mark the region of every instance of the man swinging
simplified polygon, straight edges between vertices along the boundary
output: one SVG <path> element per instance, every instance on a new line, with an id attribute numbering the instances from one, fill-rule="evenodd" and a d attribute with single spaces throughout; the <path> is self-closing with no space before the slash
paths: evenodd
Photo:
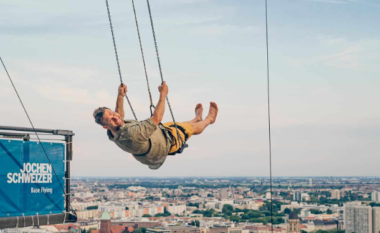
<path id="1" fill-rule="evenodd" d="M 200 135 L 207 126 L 214 123 L 216 119 L 218 111 L 218 107 L 216 103 L 210 101 L 210 107 L 208 116 L 203 120 L 202 116 L 203 110 L 202 104 L 197 104 L 195 111 L 196 117 L 190 121 L 177 123 L 178 133 L 173 122 L 161 124 L 162 119 L 165 111 L 166 99 L 168 92 L 168 87 L 164 81 L 158 88 L 160 93 L 160 97 L 152 117 L 143 121 L 129 120 L 124 120 L 124 97 L 127 91 L 126 85 L 121 84 L 118 89 L 118 94 L 115 112 L 108 108 L 102 107 L 95 110 L 93 114 L 96 123 L 102 125 L 104 129 L 107 129 L 107 134 L 110 140 L 112 141 L 123 150 L 133 155 L 135 159 L 146 165 L 151 169 L 157 169 L 162 166 L 168 154 L 176 153 L 188 139 L 193 135 Z"/>

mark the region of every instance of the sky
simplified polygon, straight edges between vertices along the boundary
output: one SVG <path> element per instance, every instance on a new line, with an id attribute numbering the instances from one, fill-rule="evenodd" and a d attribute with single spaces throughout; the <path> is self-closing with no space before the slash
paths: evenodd
<path id="1" fill-rule="evenodd" d="M 177 121 L 186 121 L 194 118 L 194 109 L 197 103 L 203 103 L 205 117 L 209 109 L 209 101 L 215 101 L 219 107 L 219 114 L 215 124 L 208 127 L 201 136 L 194 136 L 188 141 L 189 147 L 180 155 L 170 156 L 159 170 L 151 170 L 108 140 L 105 130 L 93 122 L 92 111 L 99 106 L 114 108 L 119 80 L 105 2 L 100 0 L 32 1 L 25 0 L 13 1 L 0 0 L 0 55 L 4 61 L 35 126 L 39 128 L 66 129 L 75 131 L 72 176 L 269 176 L 265 22 L 265 0 L 150 0 L 164 77 L 169 87 L 169 98 Z M 376 0 L 268 0 L 269 45 L 273 176 L 380 176 L 380 142 L 380 110 L 377 105 L 380 99 L 380 33 L 378 26 L 380 19 L 380 2 Z M 128 94 L 139 120 L 149 118 L 149 100 L 131 3 L 129 0 L 109 0 L 123 78 L 128 88 Z M 153 98 L 157 102 L 160 79 L 151 31 L 146 1 L 136 0 L 136 7 Z M 0 125 L 30 127 L 29 123 L 5 72 L 0 68 Z M 126 118 L 133 118 L 131 112 L 125 103 Z M 168 110 L 164 117 L 164 122 L 171 120 Z"/>

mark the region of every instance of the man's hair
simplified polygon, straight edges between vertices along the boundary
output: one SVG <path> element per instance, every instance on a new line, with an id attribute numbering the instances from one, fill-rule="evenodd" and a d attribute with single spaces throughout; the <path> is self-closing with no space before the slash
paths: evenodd
<path id="1" fill-rule="evenodd" d="M 103 122 L 103 117 L 105 110 L 110 109 L 106 107 L 100 107 L 94 111 L 93 115 L 95 119 L 95 122 L 100 125 L 104 126 L 105 124 Z"/>

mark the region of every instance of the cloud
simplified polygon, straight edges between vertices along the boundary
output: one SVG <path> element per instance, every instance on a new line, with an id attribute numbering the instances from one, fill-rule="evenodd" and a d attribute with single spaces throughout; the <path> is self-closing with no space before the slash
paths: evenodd
<path id="1" fill-rule="evenodd" d="M 170 88 L 169 96 L 176 120 L 190 120 L 194 115 L 194 106 L 200 102 L 204 104 L 204 116 L 208 113 L 208 101 L 216 101 L 220 108 L 218 120 L 200 136 L 193 136 L 189 142 L 190 148 L 181 155 L 170 157 L 160 171 L 152 171 L 121 150 L 107 139 L 104 129 L 94 123 L 92 112 L 94 108 L 104 105 L 114 108 L 118 77 L 104 2 L 61 1 L 57 2 L 45 1 L 43 5 L 21 0 L 13 3 L 18 9 L 12 10 L 8 8 L 0 16 L 1 31 L 18 33 L 8 34 L 0 45 L 3 55 L 8 57 L 10 72 L 36 127 L 69 129 L 75 132 L 73 175 L 130 176 L 191 175 L 195 172 L 200 175 L 266 175 L 268 171 L 268 143 L 265 68 L 265 47 L 261 46 L 263 34 L 251 36 L 259 29 L 253 25 L 262 20 L 262 1 L 253 1 L 251 7 L 236 1 L 190 0 L 159 0 L 151 2 L 157 29 L 165 76 Z M 293 36 L 293 32 L 285 31 L 291 38 L 283 37 L 273 40 L 273 77 L 271 102 L 274 175 L 353 175 L 379 173 L 374 152 L 380 150 L 377 141 L 380 109 L 374 107 L 374 100 L 379 99 L 378 63 L 380 43 L 377 35 L 363 30 L 358 33 L 350 27 L 338 27 L 329 35 L 315 35 L 305 38 Z M 116 1 L 111 5 L 124 79 L 128 83 L 129 97 L 140 120 L 150 116 L 149 101 L 130 2 Z M 2 120 L 3 125 L 29 126 L 22 108 L 6 76 L 0 71 L 0 96 Z M 145 1 L 139 1 L 139 16 L 152 92 L 154 101 L 158 100 L 157 86 L 160 81 L 150 24 Z M 290 25 L 298 29 L 312 20 L 308 18 L 301 22 L 290 17 L 287 21 L 273 22 L 274 33 L 282 32 L 279 27 Z M 324 24 L 311 29 L 326 33 L 328 26 Z M 307 6 L 301 9 L 307 15 L 315 10 Z M 125 103 L 126 118 L 131 118 L 129 106 Z M 171 117 L 167 107 L 164 121 L 169 121 Z M 277 1 L 279 9 L 286 6 L 284 1 Z M 292 66 L 285 66 L 284 60 L 291 60 Z M 364 17 L 366 24 L 376 21 Z M 320 5 L 334 6 L 326 1 Z M 333 15 L 331 19 L 344 23 Z M 252 10 L 261 11 L 257 14 L 252 14 Z M 83 9 L 89 10 L 83 15 Z M 310 31 L 301 31 L 307 35 Z"/>
<path id="2" fill-rule="evenodd" d="M 294 59 L 290 59 L 285 62 L 290 66 L 297 68 L 319 64 L 342 69 L 342 68 L 352 70 L 362 70 L 371 71 L 378 70 L 378 67 L 373 65 L 380 57 L 379 55 L 380 51 L 380 40 L 366 40 L 350 41 L 342 37 L 333 38 L 335 37 L 320 36 L 315 39 L 320 43 L 313 43 L 317 49 L 314 50 L 310 57 L 305 57 Z"/>
<path id="3" fill-rule="evenodd" d="M 198 24 L 202 25 L 203 24 L 210 23 L 221 20 L 226 16 L 222 14 L 220 14 L 209 16 L 202 16 L 194 17 L 194 15 L 190 15 L 188 14 L 186 15 L 180 15 L 175 17 L 176 19 L 174 22 L 172 18 L 159 18 L 157 21 L 158 24 L 163 25 L 161 24 L 165 24 L 168 26 L 178 26 L 191 25 Z"/>
<path id="4" fill-rule="evenodd" d="M 343 37 L 339 37 L 337 38 L 335 37 L 321 36 L 317 38 L 321 44 L 329 46 L 338 45 L 348 43 L 347 39 Z"/>
<path id="5" fill-rule="evenodd" d="M 214 24 L 212 25 L 207 25 L 195 27 L 186 28 L 185 33 L 188 33 L 189 35 L 204 36 L 219 36 L 232 33 L 236 33 L 245 34 L 254 33 L 259 31 L 258 27 L 252 26 L 242 26 L 226 24 L 227 25 Z"/>
<path id="6" fill-rule="evenodd" d="M 78 67 L 55 63 L 43 61 L 39 62 L 33 61 L 21 61 L 17 63 L 21 66 L 25 73 L 26 72 L 35 76 L 38 77 L 41 82 L 52 82 L 54 83 L 59 80 L 64 80 L 64 82 L 71 85 L 87 83 L 91 82 L 92 84 L 94 81 L 94 77 L 97 77 L 101 75 L 99 71 L 95 69 L 91 68 L 82 67 Z"/>
<path id="7" fill-rule="evenodd" d="M 307 1 L 317 2 L 326 3 L 341 4 L 353 3 L 359 1 L 357 0 L 309 0 Z"/>
<path id="8" fill-rule="evenodd" d="M 347 48 L 340 52 L 328 55 L 318 57 L 317 60 L 322 63 L 326 65 L 338 68 L 351 68 L 355 69 L 362 68 L 363 66 L 358 55 L 358 53 L 362 52 L 365 50 L 359 45 Z"/>

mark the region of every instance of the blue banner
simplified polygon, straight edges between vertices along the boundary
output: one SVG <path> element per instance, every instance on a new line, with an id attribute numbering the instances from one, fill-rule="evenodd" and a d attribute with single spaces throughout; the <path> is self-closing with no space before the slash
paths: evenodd
<path id="1" fill-rule="evenodd" d="M 65 187 L 64 177 L 65 173 L 65 145 L 61 143 L 56 143 L 44 142 L 42 143 L 49 157 L 51 164 L 48 161 L 40 144 L 36 142 L 23 141 L 17 140 L 8 140 L 0 139 L 0 217 L 22 216 L 24 214 L 25 216 L 36 215 L 63 213 L 64 209 L 64 198 L 60 183 L 64 189 Z M 54 173 L 53 167 L 58 177 L 58 180 Z"/>

